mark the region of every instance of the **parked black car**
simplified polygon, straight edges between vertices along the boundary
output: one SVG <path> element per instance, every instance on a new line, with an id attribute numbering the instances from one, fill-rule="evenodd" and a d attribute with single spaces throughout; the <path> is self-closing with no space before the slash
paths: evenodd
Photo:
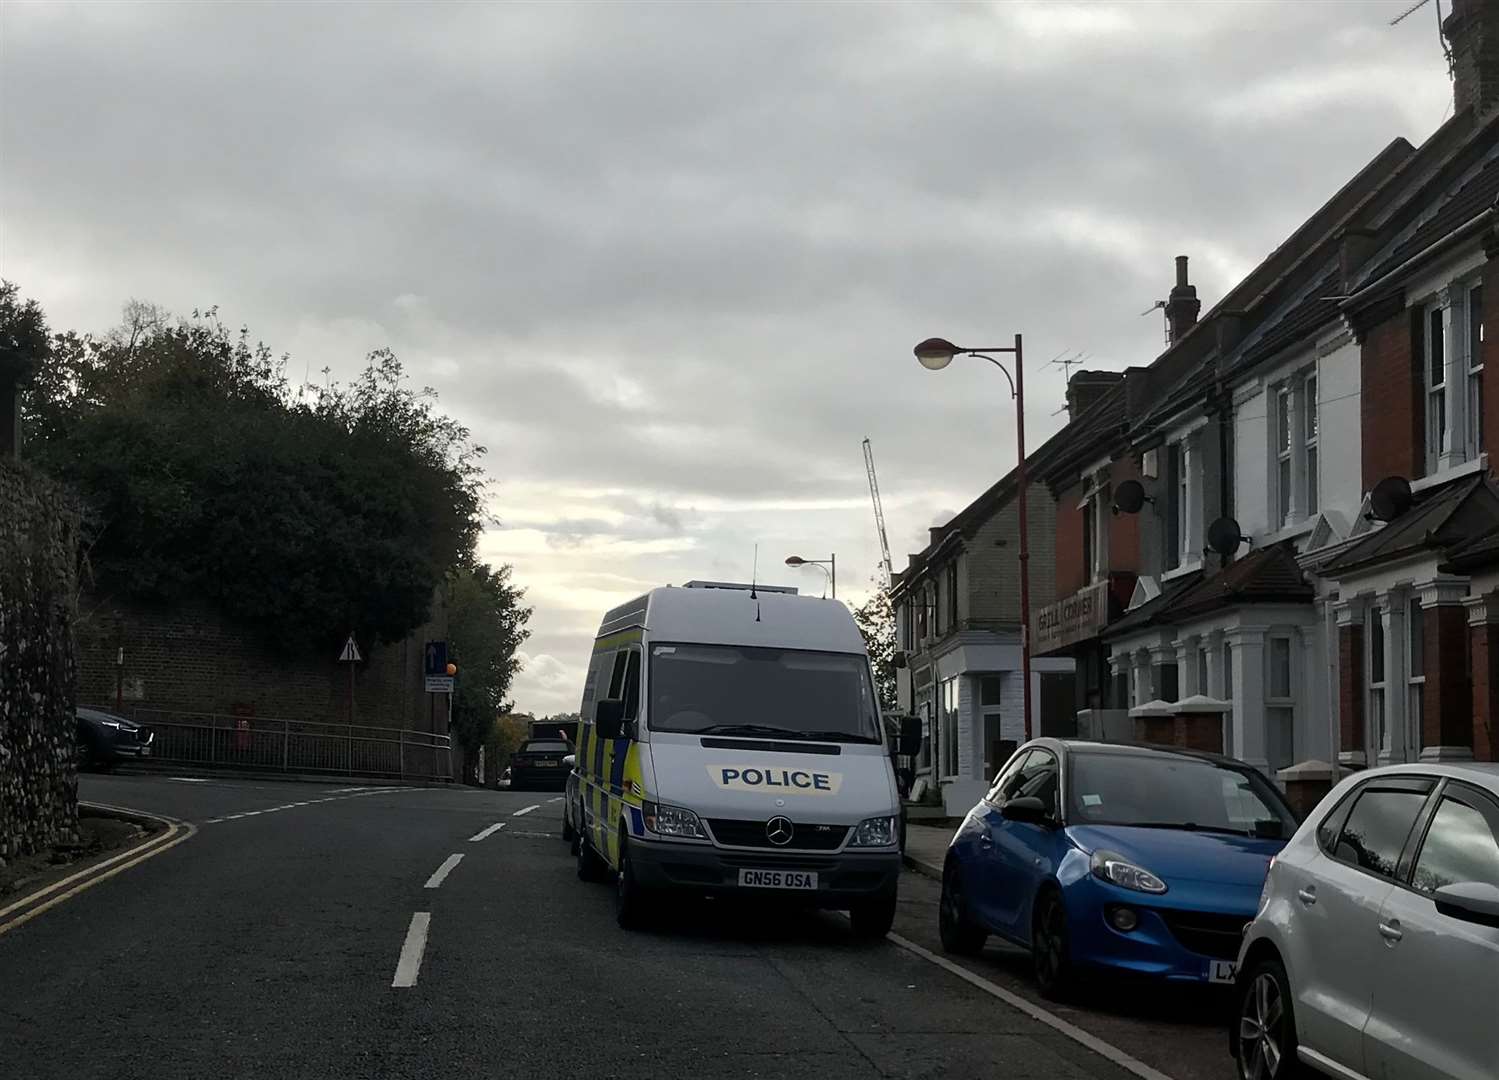
<path id="1" fill-rule="evenodd" d="M 154 734 L 147 729 L 121 716 L 89 708 L 77 708 L 76 713 L 76 737 L 78 768 L 107 768 L 121 761 L 138 759 L 150 756 Z"/>
<path id="2" fill-rule="evenodd" d="M 510 761 L 511 789 L 545 788 L 561 790 L 565 787 L 569 770 L 564 764 L 564 758 L 572 751 L 568 743 L 560 739 L 531 739 L 524 743 L 519 750 L 512 754 Z"/>

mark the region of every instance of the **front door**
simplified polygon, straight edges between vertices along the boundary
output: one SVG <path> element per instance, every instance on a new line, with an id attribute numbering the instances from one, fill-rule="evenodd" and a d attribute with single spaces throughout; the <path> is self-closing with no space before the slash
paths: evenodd
<path id="1" fill-rule="evenodd" d="M 1018 940 L 1029 941 L 1032 903 L 1041 880 L 1055 870 L 1053 853 L 1056 831 L 1043 825 L 1005 819 L 1001 803 L 991 814 L 996 874 L 995 916 L 999 929 Z M 1010 798 L 1037 797 L 1044 803 L 1052 820 L 1058 820 L 1059 767 L 1056 757 L 1051 752 L 1039 749 L 1032 751 L 1010 785 Z"/>
<path id="2" fill-rule="evenodd" d="M 1499 1062 L 1499 1025 L 1475 1021 L 1499 999 L 1499 930 L 1439 913 L 1431 896 L 1441 886 L 1464 883 L 1499 885 L 1499 806 L 1477 789 L 1456 783 L 1447 785 L 1414 863 L 1409 888 L 1395 887 L 1383 906 L 1378 929 L 1380 937 L 1368 943 L 1377 956 L 1370 1018 L 1365 1031 L 1365 1069 L 1374 1080 L 1399 1077 L 1414 1080 L 1479 1080 L 1492 1077 Z"/>
<path id="3" fill-rule="evenodd" d="M 996 845 L 1005 823 L 998 808 L 1020 784 L 1025 763 L 1037 752 L 1024 749 L 1015 755 L 1004 766 L 979 806 L 982 816 L 976 838 L 977 856 L 971 865 L 965 865 L 965 898 L 971 909 L 987 927 L 1005 933 L 1010 931 L 1001 924 L 999 898 L 1003 873 Z"/>

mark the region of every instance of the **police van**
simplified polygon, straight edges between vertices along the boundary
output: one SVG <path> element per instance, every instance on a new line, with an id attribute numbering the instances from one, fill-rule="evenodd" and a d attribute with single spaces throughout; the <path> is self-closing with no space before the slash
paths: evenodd
<path id="1" fill-rule="evenodd" d="M 614 880 L 618 922 L 627 929 L 643 923 L 663 890 L 748 895 L 849 911 L 856 935 L 878 938 L 889 930 L 896 907 L 900 802 L 891 759 L 893 751 L 915 752 L 920 727 L 903 726 L 898 749 L 887 742 L 864 641 L 847 608 L 835 601 L 799 596 L 794 589 L 691 581 L 683 587 L 662 587 L 606 613 L 597 637 L 583 693 L 575 769 L 567 817 L 576 830 L 578 873 L 583 880 Z"/>

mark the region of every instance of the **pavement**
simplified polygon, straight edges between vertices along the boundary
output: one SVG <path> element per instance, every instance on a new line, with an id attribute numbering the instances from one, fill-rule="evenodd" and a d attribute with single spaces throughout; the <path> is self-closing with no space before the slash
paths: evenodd
<path id="1" fill-rule="evenodd" d="M 560 805 L 555 794 L 131 776 L 85 776 L 81 797 L 169 816 L 197 827 L 184 842 L 0 935 L 0 1035 L 5 1075 L 21 1078 L 342 1078 L 587 1077 L 794 1078 L 963 1077 L 1224 1080 L 1232 1074 L 1220 1015 L 1125 994 L 1063 1010 L 1041 1005 L 1029 987 L 1022 954 L 995 947 L 961 966 L 937 955 L 935 881 L 905 874 L 895 936 L 882 943 L 857 943 L 842 916 L 702 901 L 675 905 L 652 931 L 629 933 L 615 927 L 609 887 L 580 883 L 560 832 Z"/>
<path id="2" fill-rule="evenodd" d="M 956 829 L 948 826 L 931 826 L 908 823 L 904 851 L 907 866 L 917 872 L 940 882 L 947 848 Z"/>

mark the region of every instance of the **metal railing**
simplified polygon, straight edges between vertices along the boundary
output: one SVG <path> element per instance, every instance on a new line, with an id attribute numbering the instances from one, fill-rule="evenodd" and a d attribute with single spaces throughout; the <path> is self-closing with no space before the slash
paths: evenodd
<path id="1" fill-rule="evenodd" d="M 154 734 L 150 758 L 161 762 L 294 773 L 344 774 L 382 778 L 452 780 L 452 756 L 449 736 L 399 729 L 198 712 L 136 708 L 132 718 Z"/>

